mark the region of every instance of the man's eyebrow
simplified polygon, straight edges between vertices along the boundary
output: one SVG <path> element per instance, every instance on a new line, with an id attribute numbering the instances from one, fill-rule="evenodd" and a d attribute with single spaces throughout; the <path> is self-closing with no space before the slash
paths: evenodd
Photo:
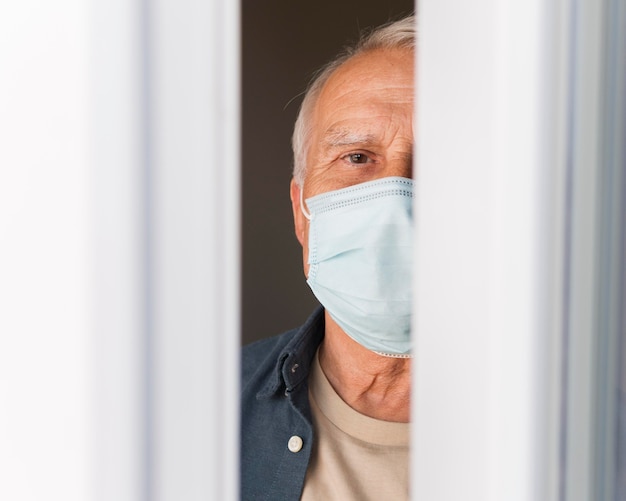
<path id="1" fill-rule="evenodd" d="M 372 144 L 378 141 L 376 135 L 365 133 L 361 133 L 357 131 L 344 129 L 329 129 L 323 136 L 322 141 L 326 146 L 333 147 L 337 147 L 361 144 Z"/>

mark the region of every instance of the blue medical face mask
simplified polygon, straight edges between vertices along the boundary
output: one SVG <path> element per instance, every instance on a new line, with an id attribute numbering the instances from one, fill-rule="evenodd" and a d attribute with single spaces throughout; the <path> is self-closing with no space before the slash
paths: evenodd
<path id="1" fill-rule="evenodd" d="M 304 215 L 310 220 L 309 237 L 309 272 L 307 282 L 317 298 L 337 324 L 353 339 L 368 349 L 384 356 L 399 357 L 410 357 L 410 332 L 412 293 L 411 282 L 413 226 L 412 209 L 414 182 L 410 178 L 388 177 L 315 196 L 306 200 L 310 215 L 300 199 Z"/>

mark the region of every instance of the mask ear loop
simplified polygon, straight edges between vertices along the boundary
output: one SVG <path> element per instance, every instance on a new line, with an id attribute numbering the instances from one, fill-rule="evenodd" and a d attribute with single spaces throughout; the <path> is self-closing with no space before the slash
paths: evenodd
<path id="1" fill-rule="evenodd" d="M 310 221 L 312 218 L 311 214 L 307 211 L 304 205 L 303 198 L 303 190 L 304 186 L 302 185 L 300 189 L 300 204 L 301 210 L 304 216 Z"/>

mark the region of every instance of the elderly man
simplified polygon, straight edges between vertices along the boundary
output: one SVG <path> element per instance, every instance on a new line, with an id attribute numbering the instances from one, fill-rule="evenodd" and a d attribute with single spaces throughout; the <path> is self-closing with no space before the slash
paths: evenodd
<path id="1" fill-rule="evenodd" d="M 376 29 L 325 67 L 307 90 L 294 131 L 294 176 L 290 189 L 296 235 L 303 248 L 304 275 L 321 306 L 301 328 L 245 347 L 242 360 L 242 498 L 277 500 L 302 499 L 378 500 L 407 498 L 410 400 L 410 328 L 413 182 L 412 175 L 415 25 L 412 17 Z"/>

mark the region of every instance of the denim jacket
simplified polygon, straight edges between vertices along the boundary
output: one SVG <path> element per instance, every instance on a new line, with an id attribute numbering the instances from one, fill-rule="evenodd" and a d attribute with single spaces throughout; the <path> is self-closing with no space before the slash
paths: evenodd
<path id="1" fill-rule="evenodd" d="M 259 341 L 245 347 L 242 354 L 241 449 L 241 500 L 269 500 L 284 501 L 300 499 L 313 444 L 313 427 L 308 395 L 308 377 L 312 359 L 324 335 L 324 310 L 320 307 L 311 316 L 303 326 L 275 337 Z"/>

